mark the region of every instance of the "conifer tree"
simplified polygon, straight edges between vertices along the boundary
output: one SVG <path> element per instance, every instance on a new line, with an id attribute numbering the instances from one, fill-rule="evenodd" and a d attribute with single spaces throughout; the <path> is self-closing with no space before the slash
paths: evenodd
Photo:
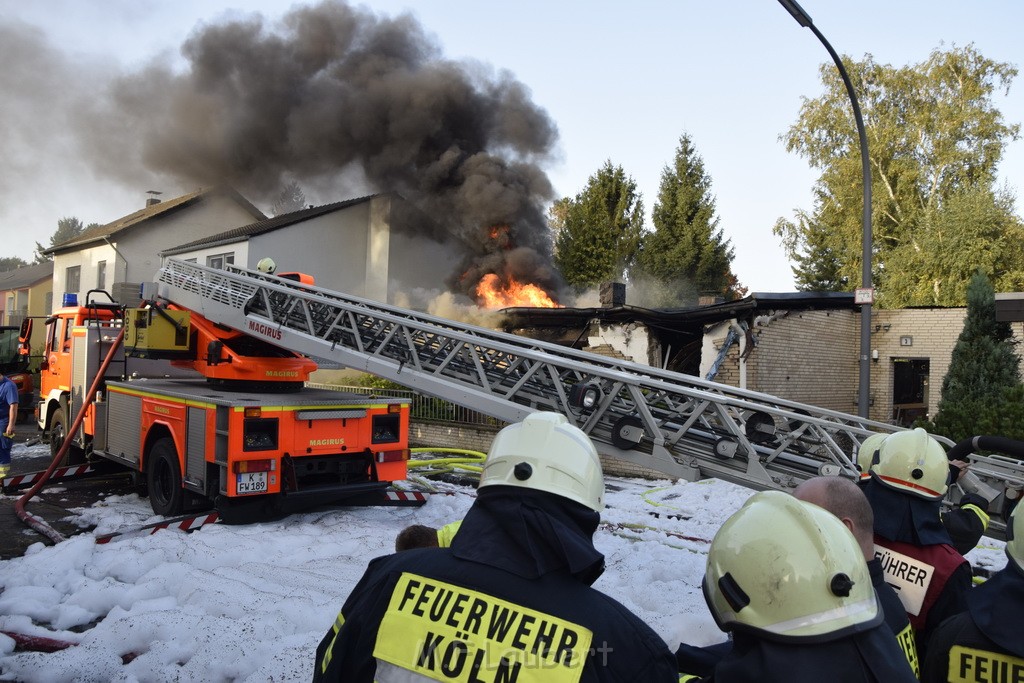
<path id="1" fill-rule="evenodd" d="M 673 163 L 663 169 L 658 198 L 653 208 L 652 217 L 654 232 L 644 236 L 642 248 L 638 260 L 641 271 L 659 284 L 659 293 L 651 305 L 668 306 L 693 305 L 699 295 L 728 296 L 735 280 L 731 268 L 734 251 L 729 240 L 724 237 L 716 213 L 715 199 L 711 192 L 711 179 L 690 137 L 684 134 L 680 139 Z"/>
<path id="2" fill-rule="evenodd" d="M 1008 323 L 995 321 L 994 290 L 987 275 L 979 271 L 972 278 L 967 290 L 967 313 L 963 329 L 954 348 L 949 369 L 943 381 L 939 406 L 933 425 L 934 431 L 956 441 L 978 435 L 996 435 L 1017 438 L 1024 436 L 1024 424 L 1020 419 L 1024 409 L 1020 399 L 1022 390 L 1019 369 L 1020 358 L 1013 347 L 1012 333 Z"/>
<path id="3" fill-rule="evenodd" d="M 558 217 L 562 222 L 555 237 L 555 263 L 566 282 L 580 290 L 606 282 L 627 277 L 633 266 L 642 236 L 643 222 L 643 209 L 642 198 L 636 191 L 636 182 L 626 175 L 621 166 L 614 166 L 609 159 L 588 181 L 586 188 L 572 199 L 566 198 L 557 203 Z"/>

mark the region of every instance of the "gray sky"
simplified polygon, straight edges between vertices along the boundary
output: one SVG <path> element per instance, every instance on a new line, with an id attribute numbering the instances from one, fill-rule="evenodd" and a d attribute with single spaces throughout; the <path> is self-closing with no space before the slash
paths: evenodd
<path id="1" fill-rule="evenodd" d="M 410 11 L 445 59 L 470 60 L 492 80 L 504 70 L 527 89 L 532 105 L 546 113 L 559 132 L 554 154 L 535 160 L 549 178 L 557 196 L 575 195 L 606 159 L 621 167 L 637 181 L 648 214 L 656 196 L 661 170 L 671 161 L 681 133 L 690 134 L 711 176 L 722 228 L 736 248 L 735 273 L 751 291 L 792 291 L 791 269 L 771 228 L 780 216 L 791 217 L 795 208 L 811 208 L 810 191 L 815 175 L 802 159 L 786 152 L 778 138 L 795 120 L 802 97 L 815 98 L 821 91 L 817 70 L 830 56 L 809 30 L 801 28 L 775 0 L 700 3 L 693 1 L 630 3 L 525 0 L 500 5 L 462 0 L 423 2 L 375 0 L 362 6 L 387 17 Z M 35 241 L 47 243 L 61 216 L 104 223 L 142 207 L 148 190 L 161 190 L 169 197 L 195 188 L 168 176 L 118 173 L 119 158 L 137 130 L 118 129 L 116 139 L 94 140 L 87 155 L 68 132 L 77 122 L 66 106 L 115 76 L 144 79 L 154 62 L 172 71 L 184 66 L 180 46 L 199 29 L 259 12 L 270 26 L 296 4 L 266 0 L 233 3 L 222 1 L 52 0 L 30 3 L 0 0 L 0 30 L 5 31 L 2 119 L 1 143 L 9 166 L 0 178 L 0 224 L 5 244 L 4 254 L 31 260 Z M 1024 51 L 1016 34 L 1024 19 L 1024 5 L 1010 0 L 916 0 L 846 3 L 806 0 L 801 4 L 837 51 L 860 59 L 868 52 L 879 62 L 899 65 L 924 61 L 932 49 L 973 43 L 985 57 L 1021 66 Z M 1019 194 L 1024 178 L 1024 141 L 1009 146 L 999 177 Z M 1024 85 L 1017 81 L 1008 96 L 995 100 L 1008 123 L 1024 122 Z M 350 190 L 304 186 L 309 200 L 321 203 L 356 196 L 361 189 L 355 181 Z M 251 197 L 264 210 L 271 198 Z"/>

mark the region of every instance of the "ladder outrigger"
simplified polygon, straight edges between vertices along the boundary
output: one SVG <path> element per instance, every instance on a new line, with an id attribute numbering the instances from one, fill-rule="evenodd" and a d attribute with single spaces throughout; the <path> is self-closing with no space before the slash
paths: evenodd
<path id="1" fill-rule="evenodd" d="M 805 479 L 822 474 L 858 477 L 855 455 L 863 439 L 872 433 L 900 431 L 900 427 L 627 361 L 610 358 L 421 313 L 233 266 L 220 270 L 169 258 L 158 274 L 157 295 L 220 323 L 310 356 L 376 375 L 505 421 L 517 421 L 536 410 L 562 412 L 593 439 L 600 453 L 673 477 L 691 480 L 713 477 L 755 489 L 791 490 Z M 993 500 L 992 509 L 1000 510 L 1024 488 L 1024 460 L 1000 458 L 988 483 L 1004 500 Z M 975 471 L 985 479 L 985 456 L 972 456 Z"/>

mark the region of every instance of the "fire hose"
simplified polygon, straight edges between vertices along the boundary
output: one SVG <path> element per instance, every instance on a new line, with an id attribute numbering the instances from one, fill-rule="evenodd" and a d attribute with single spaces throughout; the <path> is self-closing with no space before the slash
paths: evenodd
<path id="1" fill-rule="evenodd" d="M 40 518 L 25 509 L 27 502 L 41 490 L 71 446 L 74 436 L 84 421 L 86 410 L 91 404 L 110 364 L 124 337 L 124 328 L 122 328 L 111 345 L 93 381 L 71 426 L 66 432 L 63 444 L 54 456 L 48 468 L 38 480 L 14 505 L 15 512 L 26 525 L 57 544 L 66 538 Z"/>

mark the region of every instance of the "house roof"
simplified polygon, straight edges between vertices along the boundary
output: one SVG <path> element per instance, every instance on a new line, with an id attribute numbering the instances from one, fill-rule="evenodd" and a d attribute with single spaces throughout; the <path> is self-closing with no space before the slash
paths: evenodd
<path id="1" fill-rule="evenodd" d="M 224 185 L 210 188 L 200 189 L 178 197 L 156 203 L 104 225 L 95 226 L 85 230 L 73 239 L 50 247 L 42 252 L 46 254 L 53 254 L 76 249 L 95 243 L 133 228 L 149 220 L 170 214 L 195 204 L 205 198 L 215 194 L 223 194 L 233 199 L 255 218 L 262 220 L 266 217 L 262 212 L 235 190 Z"/>
<path id="2" fill-rule="evenodd" d="M 6 291 L 30 287 L 44 280 L 52 278 L 53 270 L 53 261 L 46 261 L 45 263 L 33 264 L 0 273 L 0 291 Z"/>
<path id="3" fill-rule="evenodd" d="M 594 320 L 613 323 L 640 322 L 663 329 L 681 331 L 692 331 L 694 325 L 706 325 L 730 319 L 746 311 L 771 310 L 799 310 L 855 308 L 854 294 L 844 292 L 793 292 L 789 293 L 754 293 L 738 300 L 690 308 L 660 309 L 651 309 L 627 305 L 607 308 L 545 308 L 519 307 L 502 309 L 512 327 L 533 326 L 577 325 Z"/>
<path id="4" fill-rule="evenodd" d="M 374 194 L 318 206 L 313 206 L 259 221 L 189 242 L 160 252 L 160 256 L 171 256 L 203 247 L 211 247 L 241 241 L 313 218 L 369 201 L 383 195 Z"/>

